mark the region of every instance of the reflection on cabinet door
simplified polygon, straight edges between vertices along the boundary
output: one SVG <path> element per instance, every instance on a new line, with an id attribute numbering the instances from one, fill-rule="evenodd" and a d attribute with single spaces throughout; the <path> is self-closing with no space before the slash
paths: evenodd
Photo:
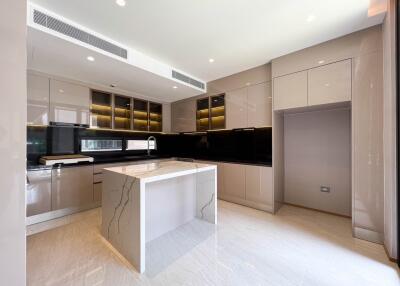
<path id="1" fill-rule="evenodd" d="M 270 167 L 253 166 L 247 165 L 249 166 L 245 166 L 246 170 L 246 200 L 262 204 L 273 205 L 272 172 L 272 168 Z"/>
<path id="2" fill-rule="evenodd" d="M 93 166 L 83 166 L 81 167 L 67 167 L 52 170 L 52 209 L 54 210 L 67 208 L 84 206 L 93 202 Z"/>
<path id="3" fill-rule="evenodd" d="M 315 105 L 351 101 L 351 59 L 347 60 L 323 66 L 309 70 L 308 79 L 309 88 L 308 101 L 308 105 Z"/>
<path id="4" fill-rule="evenodd" d="M 86 87 L 52 79 L 50 82 L 50 121 L 83 124 L 89 124 L 90 96 L 90 89 Z"/>
<path id="5" fill-rule="evenodd" d="M 232 91 L 226 93 L 225 105 L 226 113 L 226 128 L 229 129 L 239 128 L 243 128 L 247 127 L 247 88 L 243 88 Z"/>
<path id="6" fill-rule="evenodd" d="M 257 127 L 272 126 L 272 106 L 271 83 L 267 82 L 248 87 L 247 100 L 247 116 L 248 118 L 247 123 L 247 127 Z"/>
<path id="7" fill-rule="evenodd" d="M 274 77 L 273 84 L 273 98 L 274 110 L 287 109 L 292 108 L 303 107 L 307 106 L 307 71 L 303 71 L 295 73 L 275 78 Z"/>
<path id="8" fill-rule="evenodd" d="M 245 166 L 237 164 L 230 164 L 226 163 L 223 168 L 224 190 L 224 194 L 236 198 L 245 199 Z"/>
<path id="9" fill-rule="evenodd" d="M 27 205 L 26 214 L 27 217 L 51 211 L 51 170 L 37 170 L 33 171 L 27 171 L 26 194 L 26 207 Z"/>
<path id="10" fill-rule="evenodd" d="M 49 116 L 49 79 L 38 75 L 28 74 L 27 77 L 27 124 L 34 124 L 47 125 L 49 121 L 48 114 Z"/>

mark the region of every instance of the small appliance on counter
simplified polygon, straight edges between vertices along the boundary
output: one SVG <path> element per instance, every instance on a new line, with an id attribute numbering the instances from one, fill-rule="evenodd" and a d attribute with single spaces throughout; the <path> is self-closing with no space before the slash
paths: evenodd
<path id="1" fill-rule="evenodd" d="M 92 157 L 87 156 L 78 154 L 73 154 L 75 155 L 60 155 L 48 156 L 44 156 L 40 158 L 39 162 L 44 165 L 51 166 L 57 164 L 75 164 L 85 162 L 89 162 L 89 163 L 94 161 L 94 158 Z"/>

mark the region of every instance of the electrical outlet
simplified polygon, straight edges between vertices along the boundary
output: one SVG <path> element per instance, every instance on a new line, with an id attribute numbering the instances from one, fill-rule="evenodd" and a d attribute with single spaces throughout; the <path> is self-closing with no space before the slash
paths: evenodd
<path id="1" fill-rule="evenodd" d="M 321 193 L 322 192 L 330 193 L 330 187 L 326 186 L 321 186 L 320 189 Z"/>

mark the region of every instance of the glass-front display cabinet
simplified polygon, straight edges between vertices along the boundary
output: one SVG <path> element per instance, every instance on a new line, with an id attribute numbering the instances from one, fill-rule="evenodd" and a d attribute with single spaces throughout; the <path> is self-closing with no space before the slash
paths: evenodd
<path id="1" fill-rule="evenodd" d="M 91 94 L 92 100 L 90 110 L 91 110 L 90 119 L 91 127 L 106 128 L 112 128 L 112 94 L 94 90 L 92 90 Z"/>
<path id="2" fill-rule="evenodd" d="M 149 114 L 148 109 L 148 101 L 136 99 L 134 99 L 133 102 L 134 106 L 133 107 L 133 130 L 144 131 L 148 131 Z"/>
<path id="3" fill-rule="evenodd" d="M 161 132 L 162 130 L 162 104 L 151 102 L 149 102 L 149 131 Z"/>
<path id="4" fill-rule="evenodd" d="M 196 119 L 196 130 L 199 131 L 205 131 L 209 129 L 210 128 L 209 119 L 209 98 L 207 97 L 208 98 L 199 99 L 197 100 Z"/>
<path id="5" fill-rule="evenodd" d="M 224 129 L 225 127 L 225 94 L 221 94 L 219 95 L 211 96 L 210 99 L 210 112 L 211 110 L 210 118 L 211 122 L 210 125 L 210 129 L 214 130 L 217 129 Z"/>
<path id="6" fill-rule="evenodd" d="M 114 129 L 118 129 L 129 130 L 132 128 L 131 124 L 132 120 L 131 113 L 131 104 L 132 98 L 124 96 L 116 95 L 114 97 Z"/>

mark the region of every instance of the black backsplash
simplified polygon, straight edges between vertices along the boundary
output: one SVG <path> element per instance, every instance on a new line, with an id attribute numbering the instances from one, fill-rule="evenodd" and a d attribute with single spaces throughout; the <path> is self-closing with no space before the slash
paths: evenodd
<path id="1" fill-rule="evenodd" d="M 268 165 L 272 165 L 272 130 L 269 126 L 264 128 L 228 130 L 214 131 L 199 133 L 165 134 L 158 133 L 113 131 L 89 129 L 77 129 L 75 136 L 75 142 L 76 150 L 80 150 L 80 145 L 81 139 L 119 139 L 124 141 L 123 148 L 125 150 L 125 141 L 129 139 L 145 140 L 151 135 L 155 136 L 157 140 L 157 150 L 152 150 L 152 155 L 177 157 L 221 161 L 250 163 Z M 37 164 L 40 157 L 44 155 L 52 155 L 50 145 L 51 136 L 48 136 L 48 131 L 50 127 L 41 127 L 29 126 L 27 130 L 27 159 L 29 164 Z M 146 150 L 140 151 L 123 151 L 85 153 L 85 155 L 93 156 L 96 159 L 114 158 L 146 154 Z"/>

